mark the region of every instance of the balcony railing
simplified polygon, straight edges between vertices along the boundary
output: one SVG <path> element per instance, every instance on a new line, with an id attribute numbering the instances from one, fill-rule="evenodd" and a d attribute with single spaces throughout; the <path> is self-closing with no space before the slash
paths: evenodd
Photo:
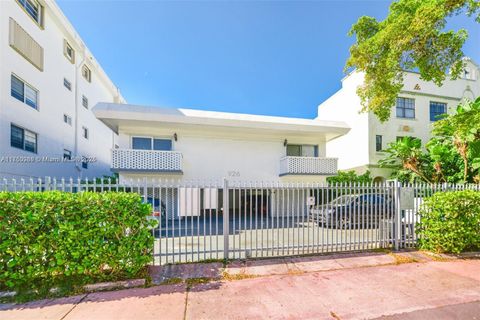
<path id="1" fill-rule="evenodd" d="M 280 159 L 280 176 L 291 175 L 333 175 L 337 174 L 337 159 L 335 158 L 302 157 L 287 156 Z"/>
<path id="2" fill-rule="evenodd" d="M 132 149 L 112 149 L 112 171 L 116 172 L 120 171 L 157 172 L 182 173 L 182 153 L 173 151 L 140 150 Z"/>

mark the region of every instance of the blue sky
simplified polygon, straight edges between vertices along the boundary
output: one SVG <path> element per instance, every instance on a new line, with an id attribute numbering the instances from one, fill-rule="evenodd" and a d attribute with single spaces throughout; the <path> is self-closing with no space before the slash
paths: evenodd
<path id="1" fill-rule="evenodd" d="M 363 14 L 383 19 L 387 14 L 390 1 L 240 1 L 236 2 L 135 1 L 58 1 L 57 2 L 109 76 L 119 88 L 129 103 L 258 114 L 312 118 L 316 116 L 318 105 L 340 88 L 340 80 L 344 76 L 343 69 L 353 39 L 348 37 L 347 33 L 353 23 Z M 470 37 L 463 50 L 480 64 L 480 25 L 463 15 L 449 19 L 449 27 L 453 29 L 464 27 L 469 31 Z"/>

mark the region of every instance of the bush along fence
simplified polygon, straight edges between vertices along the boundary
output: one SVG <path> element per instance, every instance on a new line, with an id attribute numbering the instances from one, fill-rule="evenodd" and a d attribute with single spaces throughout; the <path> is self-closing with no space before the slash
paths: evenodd
<path id="1" fill-rule="evenodd" d="M 419 246 L 424 249 L 434 251 L 459 253 L 463 251 L 480 250 L 480 192 L 476 191 L 470 190 L 466 190 L 454 192 L 445 192 L 436 193 L 426 199 L 419 213 L 421 218 L 418 228 L 418 232 L 423 235 L 419 240 Z"/>
<path id="2" fill-rule="evenodd" d="M 358 251 L 386 248 L 400 249 L 420 246 L 427 249 L 441 251 L 457 251 L 477 248 L 474 235 L 459 239 L 458 230 L 474 234 L 473 228 L 479 212 L 473 209 L 473 198 L 478 196 L 480 189 L 479 185 L 421 184 L 401 184 L 395 181 L 380 184 L 364 183 L 308 183 L 252 182 L 233 181 L 209 182 L 166 180 L 153 180 L 145 178 L 133 181 L 98 180 L 94 181 L 65 179 L 21 180 L 0 180 L 0 190 L 17 192 L 34 191 L 42 192 L 56 190 L 64 194 L 134 193 L 139 207 L 141 202 L 152 206 L 140 215 L 133 213 L 141 221 L 150 221 L 157 226 L 147 229 L 154 238 L 147 243 L 145 238 L 129 249 L 141 251 L 132 254 L 140 254 L 143 260 L 151 253 L 149 262 L 155 264 L 186 262 L 214 259 L 238 259 L 252 257 L 268 257 L 348 251 Z M 122 218 L 131 208 L 108 208 L 109 215 L 103 223 L 121 224 L 123 220 L 118 221 L 117 210 Z M 453 229 L 461 225 L 460 229 L 450 233 L 438 226 L 449 222 Z M 457 219 L 466 219 L 467 213 L 473 217 L 469 223 L 460 223 Z M 442 195 L 449 195 L 457 201 L 443 200 Z M 54 210 L 62 210 L 63 204 L 57 203 Z M 152 251 L 143 255 L 146 245 Z M 467 244 L 457 246 L 456 240 Z M 91 208 L 92 213 L 103 208 Z M 444 244 L 447 240 L 456 245 Z"/>
<path id="3" fill-rule="evenodd" d="M 126 279 L 145 276 L 146 266 L 151 263 L 154 240 L 149 226 L 150 222 L 146 218 L 151 212 L 150 205 L 142 202 L 142 198 L 137 193 L 113 192 L 67 192 L 53 191 L 37 192 L 26 191 L 22 192 L 0 192 L 0 290 L 14 290 L 18 294 L 46 296 L 51 289 L 71 291 L 88 283 Z"/>

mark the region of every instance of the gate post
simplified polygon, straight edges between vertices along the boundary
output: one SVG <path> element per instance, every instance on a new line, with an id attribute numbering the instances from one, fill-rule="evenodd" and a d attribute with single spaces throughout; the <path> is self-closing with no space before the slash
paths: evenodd
<path id="1" fill-rule="evenodd" d="M 394 183 L 395 187 L 395 214 L 393 222 L 394 223 L 393 228 L 394 226 L 394 238 L 395 250 L 399 250 L 400 249 L 401 239 L 402 228 L 401 223 L 401 195 L 400 197 L 402 185 L 397 179 Z"/>
<path id="2" fill-rule="evenodd" d="M 228 182 L 226 178 L 224 178 L 223 181 L 223 229 L 224 245 L 223 243 L 224 258 L 225 260 L 229 259 L 229 195 Z"/>

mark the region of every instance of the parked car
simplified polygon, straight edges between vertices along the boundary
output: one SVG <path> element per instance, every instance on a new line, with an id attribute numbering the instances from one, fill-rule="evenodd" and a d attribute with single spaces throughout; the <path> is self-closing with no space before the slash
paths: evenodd
<path id="1" fill-rule="evenodd" d="M 148 203 L 152 206 L 153 210 L 151 214 L 152 215 L 147 216 L 148 221 L 149 220 L 156 220 L 158 225 L 154 228 L 158 228 L 158 226 L 166 224 L 165 223 L 166 217 L 166 207 L 164 203 L 158 199 L 148 198 L 147 199 L 147 203 Z"/>
<path id="2" fill-rule="evenodd" d="M 340 196 L 325 205 L 317 205 L 312 207 L 309 212 L 311 220 L 317 223 L 321 226 L 343 229 L 360 228 L 378 225 L 381 219 L 388 219 L 392 218 L 394 212 L 391 199 L 388 195 L 370 194 L 353 194 Z"/>

